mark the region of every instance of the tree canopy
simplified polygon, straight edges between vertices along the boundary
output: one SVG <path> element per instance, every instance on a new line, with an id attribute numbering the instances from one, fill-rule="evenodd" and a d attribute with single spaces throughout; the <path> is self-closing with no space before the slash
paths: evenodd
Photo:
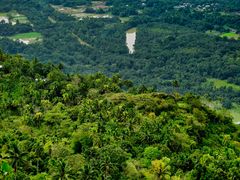
<path id="1" fill-rule="evenodd" d="M 240 128 L 232 123 L 232 119 L 226 115 L 218 113 L 201 103 L 200 99 L 194 95 L 188 94 L 181 96 L 177 93 L 168 94 L 155 91 L 145 87 L 136 87 L 128 80 L 122 80 L 118 74 L 108 77 L 100 73 L 90 75 L 66 74 L 61 71 L 61 66 L 49 64 L 42 64 L 36 60 L 28 61 L 23 59 L 20 55 L 16 56 L 7 55 L 0 52 L 0 59 L 0 156 L 0 179 L 7 179 L 150 179 L 239 179 L 240 157 Z"/>

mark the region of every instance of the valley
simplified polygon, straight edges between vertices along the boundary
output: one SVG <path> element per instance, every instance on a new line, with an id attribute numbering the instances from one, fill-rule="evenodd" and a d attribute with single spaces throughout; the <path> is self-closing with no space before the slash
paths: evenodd
<path id="1" fill-rule="evenodd" d="M 204 95 L 208 94 L 213 100 L 220 100 L 224 105 L 224 101 L 240 104 L 239 90 L 220 88 L 214 84 L 208 83 L 209 79 L 219 79 L 236 85 L 240 84 L 239 76 L 240 68 L 239 53 L 240 46 L 239 35 L 238 10 L 235 5 L 227 4 L 220 0 L 215 4 L 200 2 L 183 3 L 173 2 L 142 2 L 138 1 L 126 2 L 114 0 L 104 1 L 92 1 L 76 2 L 76 4 L 47 1 L 41 3 L 31 2 L 25 5 L 14 4 L 6 11 L 0 9 L 1 17 L 11 16 L 16 19 L 17 15 L 23 21 L 15 26 L 8 23 L 1 25 L 0 40 L 0 48 L 9 53 L 18 53 L 30 59 L 37 58 L 43 62 L 61 63 L 64 67 L 65 72 L 72 73 L 79 72 L 86 74 L 100 71 L 108 75 L 118 73 L 125 79 L 130 79 L 137 85 L 143 85 L 167 92 L 174 92 L 173 82 L 178 81 L 179 85 L 178 92 L 182 94 L 189 92 Z M 8 3 L 4 2 L 1 7 L 8 7 Z"/>
<path id="2" fill-rule="evenodd" d="M 90 0 L 0 0 L 0 179 L 13 180 L 28 180 L 107 179 L 190 180 L 207 179 L 212 180 L 240 179 L 240 35 L 240 1 L 232 0 L 109 0 L 96 1 Z"/>

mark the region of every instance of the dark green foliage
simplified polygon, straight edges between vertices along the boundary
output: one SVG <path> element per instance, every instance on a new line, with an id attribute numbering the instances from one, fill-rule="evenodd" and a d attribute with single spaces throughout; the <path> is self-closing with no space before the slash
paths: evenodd
<path id="1" fill-rule="evenodd" d="M 37 58 L 43 62 L 51 61 L 56 64 L 64 64 L 64 71 L 72 73 L 79 72 L 86 74 L 101 72 L 107 75 L 118 73 L 125 79 L 131 79 L 134 83 L 143 84 L 147 87 L 152 86 L 165 92 L 178 92 L 182 94 L 189 91 L 196 94 L 209 96 L 215 100 L 222 100 L 224 107 L 230 107 L 229 101 L 240 103 L 239 91 L 226 88 L 217 89 L 212 85 L 206 83 L 207 78 L 215 78 L 227 81 L 240 86 L 240 70 L 239 57 L 240 41 L 208 35 L 206 31 L 213 30 L 223 33 L 232 31 L 238 33 L 240 29 L 239 14 L 239 1 L 233 0 L 229 1 L 219 0 L 213 2 L 209 0 L 196 1 L 192 0 L 187 1 L 171 0 L 149 0 L 145 1 L 135 0 L 109 0 L 105 3 L 110 9 L 92 9 L 90 0 L 67 1 L 63 0 L 43 0 L 39 1 L 33 0 L 26 1 L 2 0 L 0 4 L 0 12 L 5 12 L 16 10 L 27 17 L 33 26 L 20 24 L 12 25 L 1 23 L 0 28 L 0 46 L 5 52 L 13 54 L 18 53 L 30 59 Z M 56 11 L 51 4 L 75 7 L 82 5 L 87 7 L 86 11 L 100 13 L 106 12 L 113 15 L 113 18 L 101 18 L 97 19 L 87 18 L 80 21 L 69 15 Z M 40 32 L 43 36 L 42 42 L 28 45 L 6 39 L 5 36 L 30 31 Z M 127 29 L 132 27 L 137 27 L 137 38 L 135 47 L 136 52 L 129 56 L 125 41 L 125 33 Z M 119 17 L 128 17 L 127 23 L 121 23 Z M 174 87 L 172 82 L 178 82 L 179 87 Z M 80 43 L 79 39 L 85 43 Z"/>
<path id="2" fill-rule="evenodd" d="M 13 25 L 8 24 L 0 22 L 0 36 L 9 36 L 14 35 L 20 33 L 32 32 L 32 27 L 30 25 L 22 24 L 17 24 L 13 26 Z"/>

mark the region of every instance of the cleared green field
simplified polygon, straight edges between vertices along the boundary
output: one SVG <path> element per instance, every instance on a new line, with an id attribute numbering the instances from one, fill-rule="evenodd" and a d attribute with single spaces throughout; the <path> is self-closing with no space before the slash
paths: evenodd
<path id="1" fill-rule="evenodd" d="M 31 33 L 26 33 L 18 34 L 8 37 L 10 39 L 14 41 L 19 41 L 25 44 L 29 44 L 36 43 L 42 41 L 42 35 L 40 33 L 36 32 L 29 32 Z"/>
<path id="2" fill-rule="evenodd" d="M 240 34 L 238 34 L 234 32 L 223 33 L 213 30 L 211 31 L 207 31 L 205 32 L 209 35 L 218 36 L 222 38 L 227 37 L 225 38 L 231 39 L 240 40 Z"/>
<path id="3" fill-rule="evenodd" d="M 13 17 L 11 20 L 11 21 L 16 23 L 18 21 L 20 23 L 25 24 L 30 22 L 28 21 L 27 17 L 23 16 L 20 15 L 20 16 Z"/>
<path id="4" fill-rule="evenodd" d="M 228 32 L 230 33 L 225 33 L 220 35 L 220 37 L 223 37 L 221 38 L 226 37 L 230 39 L 234 39 L 236 40 L 240 39 L 240 34 L 237 34 L 233 32 Z"/>
<path id="5" fill-rule="evenodd" d="M 230 83 L 225 80 L 216 79 L 212 78 L 208 78 L 210 79 L 207 79 L 207 83 L 213 83 L 216 88 L 226 87 L 230 87 L 234 90 L 236 91 L 240 91 L 240 86 L 239 86 L 235 84 Z"/>
<path id="6" fill-rule="evenodd" d="M 11 23 L 16 24 L 18 20 L 19 23 L 25 24 L 30 23 L 30 22 L 26 16 L 18 13 L 18 12 L 14 10 L 12 11 L 2 13 L 4 12 L 0 12 L 0 17 L 3 17 L 8 18 Z"/>
<path id="7" fill-rule="evenodd" d="M 27 33 L 17 34 L 16 35 L 9 37 L 12 39 L 33 39 L 42 38 L 42 37 L 41 33 L 35 32 L 29 32 L 31 33 Z"/>

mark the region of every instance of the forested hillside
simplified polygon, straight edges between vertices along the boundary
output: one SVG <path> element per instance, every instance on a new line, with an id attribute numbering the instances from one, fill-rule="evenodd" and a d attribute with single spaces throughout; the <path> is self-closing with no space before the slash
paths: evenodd
<path id="1" fill-rule="evenodd" d="M 24 60 L 21 56 L 10 56 L 0 52 L 0 168 L 0 179 L 30 179 L 34 180 L 57 179 L 174 179 L 240 179 L 240 131 L 239 126 L 234 125 L 231 118 L 218 113 L 202 104 L 198 98 L 190 94 L 180 96 L 177 92 L 177 86 L 172 94 L 156 92 L 143 86 L 139 87 L 133 87 L 131 81 L 123 80 L 117 74 L 110 78 L 98 73 L 93 75 L 65 74 L 60 69 L 62 65 L 42 64 L 35 60 L 31 61 Z"/>
<path id="2" fill-rule="evenodd" d="M 240 79 L 240 50 L 240 33 L 240 6 L 239 1 L 233 0 L 228 1 L 222 0 L 203 0 L 199 1 L 191 0 L 113 0 L 102 1 L 80 0 L 76 1 L 54 0 L 31 0 L 27 1 L 9 0 L 1 0 L 0 5 L 0 20 L 3 19 L 0 24 L 0 48 L 9 53 L 14 54 L 18 53 L 30 59 L 36 58 L 43 62 L 63 63 L 65 72 L 89 74 L 97 72 L 102 72 L 107 75 L 118 73 L 125 79 L 130 79 L 135 83 L 153 87 L 165 92 L 172 92 L 172 82 L 178 82 L 178 91 L 182 93 L 191 92 L 219 101 L 227 108 L 232 108 L 235 103 L 240 103 L 239 95 Z M 129 55 L 126 44 L 126 31 L 134 26 L 137 30 L 135 52 Z M 215 84 L 220 81 L 226 82 L 219 86 Z"/>

